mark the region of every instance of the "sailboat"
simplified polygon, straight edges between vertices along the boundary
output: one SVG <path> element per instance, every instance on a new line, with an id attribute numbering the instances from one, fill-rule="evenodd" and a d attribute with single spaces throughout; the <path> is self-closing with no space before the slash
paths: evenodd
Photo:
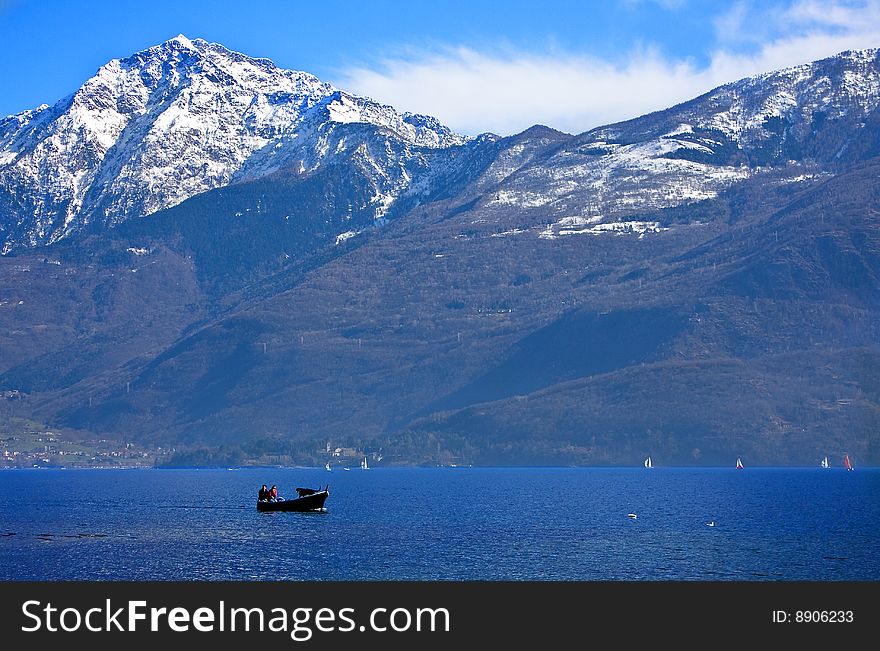
<path id="1" fill-rule="evenodd" d="M 821 462 L 820 465 L 821 468 L 826 469 L 830 468 L 830 464 L 826 455 Z"/>
<path id="2" fill-rule="evenodd" d="M 363 470 L 367 470 L 369 469 L 367 459 L 366 455 L 361 462 L 361 467 Z"/>
<path id="3" fill-rule="evenodd" d="M 331 471 L 331 466 L 329 460 L 325 465 L 325 470 L 330 471 Z"/>
<path id="4" fill-rule="evenodd" d="M 740 470 L 743 469 L 744 469 L 744 467 L 742 463 L 741 458 L 738 457 L 736 463 L 736 469 Z"/>
<path id="5" fill-rule="evenodd" d="M 847 453 L 844 457 L 844 465 L 847 471 L 849 471 L 853 470 L 853 466 L 852 466 L 848 456 L 848 454 Z"/>
<path id="6" fill-rule="evenodd" d="M 645 459 L 644 464 L 645 468 L 648 469 L 653 469 L 652 461 L 650 456 Z"/>

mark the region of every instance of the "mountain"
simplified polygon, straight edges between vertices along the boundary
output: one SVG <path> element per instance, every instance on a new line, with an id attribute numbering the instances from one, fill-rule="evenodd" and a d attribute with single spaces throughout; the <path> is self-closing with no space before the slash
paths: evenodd
<path id="1" fill-rule="evenodd" d="M 548 155 L 517 169 L 486 200 L 486 208 L 499 215 L 513 209 L 525 215 L 533 212 L 538 219 L 525 221 L 537 227 L 543 221 L 541 237 L 553 237 L 621 230 L 652 231 L 659 227 L 640 218 L 646 211 L 676 206 L 715 197 L 724 190 L 755 175 L 781 176 L 792 179 L 829 172 L 842 164 L 880 154 L 875 113 L 880 99 L 880 50 L 846 52 L 836 57 L 731 83 L 676 107 L 614 125 L 597 128 L 563 142 Z"/>
<path id="2" fill-rule="evenodd" d="M 45 105 L 0 121 L 0 205 L 5 253 L 20 245 L 30 246 L 54 242 L 92 223 L 111 225 L 166 209 L 204 191 L 286 169 L 303 175 L 344 155 L 357 154 L 364 166 L 377 167 L 368 149 L 358 150 L 363 141 L 348 142 L 336 132 L 346 124 L 366 124 L 389 136 L 398 146 L 393 166 L 380 172 L 397 172 L 370 199 L 384 211 L 410 180 L 406 167 L 421 151 L 447 147 L 466 141 L 430 117 L 397 113 L 393 108 L 342 92 L 306 73 L 280 69 L 267 59 L 254 59 L 199 39 L 190 40 L 182 35 L 130 57 L 109 62 L 72 95 L 49 107 Z"/>
<path id="3" fill-rule="evenodd" d="M 97 434 L 183 448 L 178 461 L 232 463 L 270 453 L 315 463 L 326 440 L 379 451 L 395 462 L 637 464 L 648 454 L 659 464 L 727 464 L 741 454 L 753 464 L 812 464 L 824 454 L 848 453 L 863 465 L 880 462 L 880 287 L 878 51 L 869 49 L 735 82 L 669 109 L 573 136 L 540 125 L 510 137 L 460 138 L 429 118 L 400 117 L 391 109 L 330 89 L 271 145 L 252 151 L 226 180 L 155 212 L 120 210 L 112 220 L 95 201 L 72 228 L 42 240 L 16 239 L 0 262 L 0 389 L 17 398 L 9 408 L 20 416 Z M 345 121 L 323 101 L 358 105 L 358 120 Z M 205 56 L 233 56 L 218 46 L 191 42 Z M 146 52 L 153 58 L 187 45 L 175 40 Z M 137 184 L 119 183 L 118 196 L 136 196 Z M 206 156 L 200 149 L 181 146 L 181 158 Z"/>

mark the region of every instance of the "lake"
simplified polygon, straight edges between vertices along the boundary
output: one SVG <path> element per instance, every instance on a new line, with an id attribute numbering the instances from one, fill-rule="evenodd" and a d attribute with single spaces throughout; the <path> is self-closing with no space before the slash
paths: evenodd
<path id="1" fill-rule="evenodd" d="M 341 470 L 264 468 L 232 470 L 29 470 L 0 472 L 0 578 L 8 580 L 766 580 L 880 580 L 880 470 L 729 468 L 385 468 Z M 260 484 L 277 484 L 282 495 L 295 498 L 294 487 L 331 484 L 325 513 L 258 513 L 254 505 Z"/>

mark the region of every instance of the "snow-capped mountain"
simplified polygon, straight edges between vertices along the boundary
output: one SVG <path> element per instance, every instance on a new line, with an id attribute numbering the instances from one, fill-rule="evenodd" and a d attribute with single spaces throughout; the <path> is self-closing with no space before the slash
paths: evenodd
<path id="1" fill-rule="evenodd" d="M 836 163 L 872 155 L 871 125 L 880 104 L 880 49 L 846 52 L 827 59 L 729 83 L 682 105 L 617 124 L 597 128 L 567 141 L 548 156 L 520 168 L 505 178 L 487 200 L 486 208 L 505 216 L 512 210 L 535 213 L 535 231 L 548 238 L 567 235 L 658 231 L 657 224 L 638 219 L 645 212 L 711 198 L 735 183 L 765 173 L 769 182 L 790 182 L 828 172 Z"/>
<path id="2" fill-rule="evenodd" d="M 289 166 L 304 174 L 332 156 L 347 155 L 363 143 L 333 137 L 337 126 L 358 123 L 372 125 L 407 149 L 403 158 L 417 155 L 410 150 L 437 149 L 466 141 L 430 117 L 399 113 L 392 108 L 339 90 L 307 73 L 280 69 L 269 60 L 251 58 L 199 39 L 190 40 L 182 35 L 130 57 L 110 61 L 72 95 L 50 107 L 46 105 L 0 120 L 0 207 L 3 253 L 16 245 L 35 245 L 53 242 L 93 222 L 112 224 L 173 206 L 193 195 L 243 179 L 251 179 Z M 399 178 L 376 199 L 388 203 L 405 180 Z"/>
<path id="3" fill-rule="evenodd" d="M 72 95 L 51 107 L 45 106 L 0 120 L 0 252 L 54 242 L 92 223 L 109 226 L 169 208 L 206 191 L 269 177 L 278 171 L 305 178 L 341 163 L 338 174 L 359 179 L 357 196 L 334 196 L 332 210 L 336 237 L 348 238 L 389 213 L 401 214 L 417 203 L 450 196 L 464 188 L 488 228 L 552 239 L 560 236 L 663 232 L 663 227 L 644 213 L 707 199 L 746 179 L 764 174 L 770 183 L 791 182 L 832 172 L 835 165 L 877 153 L 878 143 L 862 134 L 871 132 L 880 99 L 880 50 L 857 51 L 727 84 L 682 105 L 574 136 L 538 128 L 504 140 L 490 134 L 471 140 L 454 133 L 431 117 L 405 113 L 335 88 L 306 73 L 280 69 L 270 61 L 248 57 L 217 45 L 180 36 L 125 59 L 111 61 Z M 361 215 L 359 223 L 345 224 L 349 212 Z"/>

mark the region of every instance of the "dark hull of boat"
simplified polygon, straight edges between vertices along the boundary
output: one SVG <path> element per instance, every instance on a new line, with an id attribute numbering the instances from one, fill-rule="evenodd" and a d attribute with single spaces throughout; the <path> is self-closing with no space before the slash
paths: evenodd
<path id="1" fill-rule="evenodd" d="M 276 511 L 289 512 L 301 512 L 318 511 L 322 509 L 329 494 L 327 490 L 323 490 L 295 499 L 275 501 L 257 501 L 257 510 L 264 512 Z"/>

